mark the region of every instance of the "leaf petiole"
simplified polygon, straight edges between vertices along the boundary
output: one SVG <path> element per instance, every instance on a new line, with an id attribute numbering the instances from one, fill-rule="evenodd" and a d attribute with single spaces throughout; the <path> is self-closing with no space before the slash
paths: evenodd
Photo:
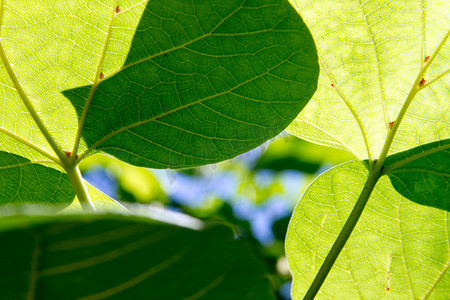
<path id="1" fill-rule="evenodd" d="M 361 192 L 359 197 L 339 235 L 333 245 L 315 278 L 313 282 L 310 286 L 304 298 L 306 300 L 314 299 L 325 280 L 332 267 L 356 225 L 365 207 L 376 184 L 381 176 L 382 163 L 375 161 L 371 164 L 371 168 L 369 172 L 369 177 Z"/>
<path id="2" fill-rule="evenodd" d="M 91 212 L 95 211 L 95 207 L 91 199 L 88 191 L 86 185 L 85 185 L 80 171 L 78 165 L 74 164 L 71 168 L 65 168 L 66 171 L 74 190 L 82 207 L 85 212 Z"/>

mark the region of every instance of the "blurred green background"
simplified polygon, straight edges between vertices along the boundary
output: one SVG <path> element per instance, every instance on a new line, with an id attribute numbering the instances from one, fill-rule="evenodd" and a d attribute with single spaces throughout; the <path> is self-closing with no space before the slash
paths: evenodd
<path id="1" fill-rule="evenodd" d="M 291 213 L 304 191 L 319 174 L 340 163 L 353 159 L 352 155 L 347 152 L 306 142 L 284 132 L 278 136 L 255 149 L 231 160 L 198 168 L 181 170 L 158 170 L 133 167 L 106 155 L 92 155 L 81 164 L 80 168 L 86 180 L 111 197 L 124 203 L 141 203 L 158 206 L 185 213 L 210 222 L 220 222 L 228 224 L 235 230 L 237 237 L 245 240 L 253 247 L 260 258 L 265 261 L 270 271 L 270 277 L 279 299 L 290 299 L 290 290 L 291 278 L 284 252 L 284 240 Z"/>

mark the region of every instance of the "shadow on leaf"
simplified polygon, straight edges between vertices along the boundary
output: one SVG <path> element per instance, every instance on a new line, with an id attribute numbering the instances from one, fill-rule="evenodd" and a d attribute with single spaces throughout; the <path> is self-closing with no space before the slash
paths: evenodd
<path id="1" fill-rule="evenodd" d="M 394 188 L 404 197 L 419 204 L 450 211 L 450 186 L 449 182 L 450 176 L 450 139 L 427 144 L 399 153 L 387 157 L 385 164 L 385 170 Z"/>
<path id="2" fill-rule="evenodd" d="M 14 205 L 29 204 L 52 204 L 61 209 L 70 204 L 75 199 L 75 194 L 67 175 L 61 171 L 38 164 L 34 164 L 29 160 L 20 156 L 6 152 L 0 151 L 0 204 L 10 204 Z"/>
<path id="3" fill-rule="evenodd" d="M 298 14 L 287 1 L 264 0 L 253 3 L 234 0 L 225 2 L 197 1 L 189 3 L 180 0 L 168 2 L 149 1 L 140 19 L 124 64 L 119 70 L 105 72 L 99 84 L 91 94 L 91 85 L 62 92 L 74 105 L 80 119 L 89 98 L 89 108 L 82 135 L 90 151 L 101 150 L 131 164 L 155 168 L 185 168 L 222 161 L 246 152 L 278 134 L 298 115 L 316 90 L 319 71 L 316 49 L 311 35 Z M 128 17 L 133 18 L 132 11 L 123 11 Z"/>

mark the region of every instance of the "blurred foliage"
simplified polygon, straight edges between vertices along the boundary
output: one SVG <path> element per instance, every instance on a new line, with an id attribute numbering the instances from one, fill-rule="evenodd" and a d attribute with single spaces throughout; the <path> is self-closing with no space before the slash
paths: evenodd
<path id="1" fill-rule="evenodd" d="M 233 228 L 236 236 L 250 244 L 259 257 L 265 261 L 269 269 L 271 281 L 280 299 L 289 299 L 285 292 L 280 292 L 291 280 L 284 249 L 284 241 L 291 213 L 302 193 L 319 172 L 323 172 L 325 168 L 353 159 L 347 152 L 313 144 L 283 133 L 280 137 L 234 159 L 216 164 L 197 168 L 174 171 L 151 170 L 132 166 L 105 155 L 93 155 L 85 160 L 80 167 L 82 172 L 88 173 L 100 169 L 106 170 L 117 183 L 112 192 L 123 202 L 131 202 L 150 203 L 154 205 L 163 205 L 174 210 L 183 212 L 213 224 L 226 224 Z M 259 232 L 262 220 L 271 232 L 272 239 L 262 240 Z M 279 213 L 273 212 L 278 208 L 272 204 L 282 203 Z M 223 180 L 226 174 L 231 180 Z"/>
<path id="2" fill-rule="evenodd" d="M 355 158 L 353 155 L 346 151 L 314 144 L 300 139 L 290 135 L 280 138 L 271 143 L 267 150 L 261 156 L 258 160 L 253 170 L 266 169 L 271 169 L 275 171 L 292 170 L 297 170 L 309 174 L 315 174 L 324 164 L 336 165 Z"/>
<path id="3" fill-rule="evenodd" d="M 134 166 L 128 164 L 109 156 L 101 154 L 95 154 L 85 159 L 80 165 L 80 169 L 82 173 L 100 168 L 106 169 L 117 180 L 118 186 L 117 192 L 120 201 L 129 202 L 150 203 L 156 201 L 163 203 L 167 203 L 167 198 L 166 194 L 161 187 L 158 181 L 152 173 L 148 169 Z"/>

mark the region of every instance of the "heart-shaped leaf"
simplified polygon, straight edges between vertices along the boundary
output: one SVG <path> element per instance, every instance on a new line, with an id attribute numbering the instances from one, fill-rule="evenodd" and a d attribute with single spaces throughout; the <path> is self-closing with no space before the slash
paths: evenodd
<path id="1" fill-rule="evenodd" d="M 450 239 L 448 235 L 448 212 L 414 203 L 403 197 L 397 191 L 386 175 L 380 179 L 359 221 L 318 294 L 317 298 L 363 299 L 445 299 L 449 292 L 450 278 L 448 271 L 450 264 Z M 292 291 L 293 299 L 301 299 L 310 285 L 351 211 L 367 179 L 367 170 L 361 162 L 353 161 L 334 168 L 320 176 L 308 189 L 296 208 L 290 223 L 286 240 L 286 248 L 291 271 L 295 277 Z"/>

